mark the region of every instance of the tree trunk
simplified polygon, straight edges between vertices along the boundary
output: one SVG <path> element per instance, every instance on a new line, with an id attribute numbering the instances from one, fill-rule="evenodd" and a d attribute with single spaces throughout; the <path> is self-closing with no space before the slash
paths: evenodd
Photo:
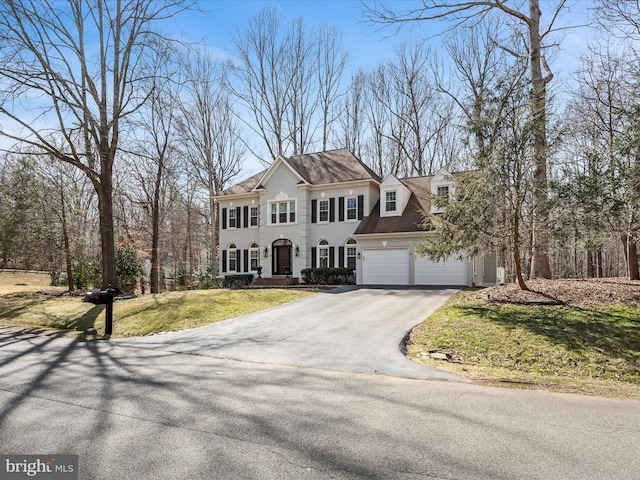
<path id="1" fill-rule="evenodd" d="M 602 251 L 602 247 L 600 247 L 597 252 L 596 254 L 597 274 L 597 278 L 603 278 L 603 266 Z"/>
<path id="2" fill-rule="evenodd" d="M 521 261 L 520 254 L 520 250 L 519 213 L 519 209 L 516 209 L 514 216 L 513 239 L 513 259 L 515 264 L 516 276 L 518 284 L 521 290 L 528 291 L 529 289 L 523 277 Z"/>
<path id="3" fill-rule="evenodd" d="M 160 274 L 159 265 L 159 212 L 155 204 L 152 213 L 152 238 L 150 266 L 150 292 L 153 294 L 160 293 L 159 284 L 159 272 Z"/>
<path id="4" fill-rule="evenodd" d="M 548 221 L 549 217 L 547 171 L 546 109 L 546 85 L 552 77 L 544 78 L 542 73 L 541 54 L 540 21 L 541 12 L 539 6 L 539 0 L 530 0 L 530 20 L 529 31 L 530 53 L 530 64 L 533 88 L 531 102 L 531 111 L 533 119 L 533 144 L 535 165 L 533 183 L 533 198 L 534 202 L 533 219 L 532 256 L 530 278 L 552 278 L 549 255 L 549 228 Z"/>
<path id="5" fill-rule="evenodd" d="M 640 280 L 640 272 L 638 266 L 638 258 L 637 245 L 635 239 L 629 234 L 621 236 L 624 248 L 625 255 L 625 259 L 627 264 L 627 273 L 630 280 Z"/>
<path id="6" fill-rule="evenodd" d="M 111 178 L 103 174 L 100 188 L 96 188 L 98 196 L 98 202 L 100 218 L 100 228 L 102 263 L 102 288 L 106 288 L 110 285 L 117 290 L 118 284 L 116 271 L 115 252 L 114 224 L 113 219 L 113 207 Z"/>
<path id="7" fill-rule="evenodd" d="M 64 190 L 62 184 L 60 186 L 61 208 L 61 216 L 63 240 L 67 277 L 67 283 L 69 292 L 73 291 L 73 275 L 72 262 L 68 230 L 66 215 L 66 211 L 64 194 Z"/>

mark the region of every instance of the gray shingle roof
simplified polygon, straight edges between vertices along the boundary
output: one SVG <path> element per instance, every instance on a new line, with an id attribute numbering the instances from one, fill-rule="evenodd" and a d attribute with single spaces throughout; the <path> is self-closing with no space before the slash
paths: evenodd
<path id="1" fill-rule="evenodd" d="M 422 211 L 430 211 L 430 201 L 431 181 L 432 177 L 417 177 L 413 178 L 399 179 L 411 192 L 408 202 L 401 216 L 380 217 L 380 201 L 377 202 L 369 216 L 363 218 L 355 233 L 357 234 L 395 233 L 404 232 L 412 232 L 425 231 L 421 226 L 423 222 L 423 216 Z"/>
<path id="2" fill-rule="evenodd" d="M 372 179 L 378 182 L 381 181 L 380 177 L 358 159 L 347 149 L 339 149 L 330 151 L 295 156 L 285 159 L 296 172 L 309 183 L 313 185 L 320 185 Z"/>
<path id="3" fill-rule="evenodd" d="M 347 149 L 336 150 L 293 156 L 289 158 L 282 157 L 285 162 L 306 182 L 312 185 L 324 185 L 362 180 L 372 180 L 380 182 L 381 178 L 356 157 Z M 257 186 L 268 170 L 265 170 L 223 191 L 223 195 L 250 193 Z"/>

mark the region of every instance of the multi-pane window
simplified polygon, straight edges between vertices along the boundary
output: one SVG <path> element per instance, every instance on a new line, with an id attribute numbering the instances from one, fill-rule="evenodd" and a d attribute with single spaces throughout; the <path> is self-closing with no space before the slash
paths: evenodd
<path id="1" fill-rule="evenodd" d="M 257 227 L 259 224 L 259 207 L 255 206 L 251 206 L 253 207 L 250 207 L 250 226 L 253 227 Z"/>
<path id="2" fill-rule="evenodd" d="M 287 201 L 285 202 L 277 202 L 271 203 L 271 224 L 280 224 L 295 223 L 296 219 L 296 201 Z"/>
<path id="3" fill-rule="evenodd" d="M 446 202 L 449 198 L 449 186 L 438 186 L 437 189 L 437 195 L 441 201 L 442 201 Z"/>
<path id="4" fill-rule="evenodd" d="M 232 208 L 228 210 L 228 228 L 236 228 L 237 226 L 237 219 L 236 214 L 237 212 L 235 208 Z"/>
<path id="5" fill-rule="evenodd" d="M 396 191 L 390 191 L 385 193 L 385 209 L 387 212 L 391 212 L 396 211 Z"/>
<path id="6" fill-rule="evenodd" d="M 347 215 L 346 216 L 347 220 L 353 220 L 357 219 L 357 199 L 356 197 L 346 198 L 346 211 Z"/>
<path id="7" fill-rule="evenodd" d="M 237 271 L 237 252 L 236 247 L 234 244 L 230 244 L 228 248 L 228 271 L 233 272 Z"/>
<path id="8" fill-rule="evenodd" d="M 295 202 L 289 202 L 289 223 L 295 223 L 296 219 L 296 206 Z"/>
<path id="9" fill-rule="evenodd" d="M 253 242 L 250 246 L 250 267 L 251 271 L 256 271 L 260 265 L 259 262 L 260 257 L 259 253 L 259 248 L 257 244 Z"/>
<path id="10" fill-rule="evenodd" d="M 346 257 L 347 265 L 346 263 L 347 268 L 355 269 L 356 267 L 357 250 L 356 245 L 357 242 L 353 239 L 348 239 L 346 247 Z"/>
<path id="11" fill-rule="evenodd" d="M 328 242 L 325 240 L 321 240 L 318 245 L 319 245 L 318 250 L 318 264 L 320 268 L 328 268 L 329 264 L 329 251 Z"/>
<path id="12" fill-rule="evenodd" d="M 318 217 L 320 222 L 328 222 L 329 220 L 329 200 L 320 200 L 318 203 L 319 214 Z"/>

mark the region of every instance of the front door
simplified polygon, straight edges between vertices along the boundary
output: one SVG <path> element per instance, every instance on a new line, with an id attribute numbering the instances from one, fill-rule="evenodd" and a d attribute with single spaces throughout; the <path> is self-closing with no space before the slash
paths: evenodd
<path id="1" fill-rule="evenodd" d="M 292 243 L 288 240 L 278 240 L 272 244 L 273 260 L 273 275 L 280 275 L 291 274 L 292 266 L 291 258 L 292 248 Z"/>

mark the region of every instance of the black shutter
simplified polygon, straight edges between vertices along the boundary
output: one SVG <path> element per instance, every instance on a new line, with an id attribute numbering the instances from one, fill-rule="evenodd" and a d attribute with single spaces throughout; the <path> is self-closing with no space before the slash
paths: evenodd
<path id="1" fill-rule="evenodd" d="M 243 211 L 243 226 L 244 228 L 248 228 L 249 226 L 249 208 L 248 206 L 244 206 Z"/>
<path id="2" fill-rule="evenodd" d="M 238 206 L 237 208 L 236 206 L 236 228 L 241 228 L 241 216 L 242 208 Z"/>
<path id="3" fill-rule="evenodd" d="M 225 273 L 227 272 L 227 250 L 222 250 L 222 272 Z"/>
<path id="4" fill-rule="evenodd" d="M 311 211 L 312 209 L 311 216 L 311 222 L 313 223 L 317 223 L 317 199 L 316 201 L 315 199 L 311 201 Z"/>
<path id="5" fill-rule="evenodd" d="M 237 250 L 236 251 L 236 272 L 239 273 L 241 272 L 241 254 L 243 252 L 239 249 Z"/>
<path id="6" fill-rule="evenodd" d="M 243 249 L 243 255 L 244 271 L 245 273 L 249 272 L 249 250 L 245 249 L 244 251 Z"/>
<path id="7" fill-rule="evenodd" d="M 317 266 L 317 249 L 316 247 L 312 247 L 311 250 L 311 268 L 316 268 Z"/>
<path id="8" fill-rule="evenodd" d="M 226 229 L 227 227 L 227 208 L 222 208 L 222 229 Z"/>
<path id="9" fill-rule="evenodd" d="M 335 198 L 330 198 L 329 201 L 329 221 L 331 222 L 335 222 Z"/>
<path id="10" fill-rule="evenodd" d="M 343 197 L 339 197 L 338 206 L 338 213 L 339 221 L 341 222 L 345 220 L 345 198 Z"/>
<path id="11" fill-rule="evenodd" d="M 335 247 L 331 246 L 329 248 L 329 268 L 334 268 L 335 266 Z"/>
<path id="12" fill-rule="evenodd" d="M 344 246 L 340 246 L 338 252 L 338 259 L 339 263 L 338 267 L 342 268 L 346 267 L 345 260 L 345 248 Z"/>
<path id="13" fill-rule="evenodd" d="M 358 220 L 362 219 L 364 215 L 364 195 L 359 195 L 357 201 L 358 205 L 357 206 L 358 211 L 357 209 Z"/>

